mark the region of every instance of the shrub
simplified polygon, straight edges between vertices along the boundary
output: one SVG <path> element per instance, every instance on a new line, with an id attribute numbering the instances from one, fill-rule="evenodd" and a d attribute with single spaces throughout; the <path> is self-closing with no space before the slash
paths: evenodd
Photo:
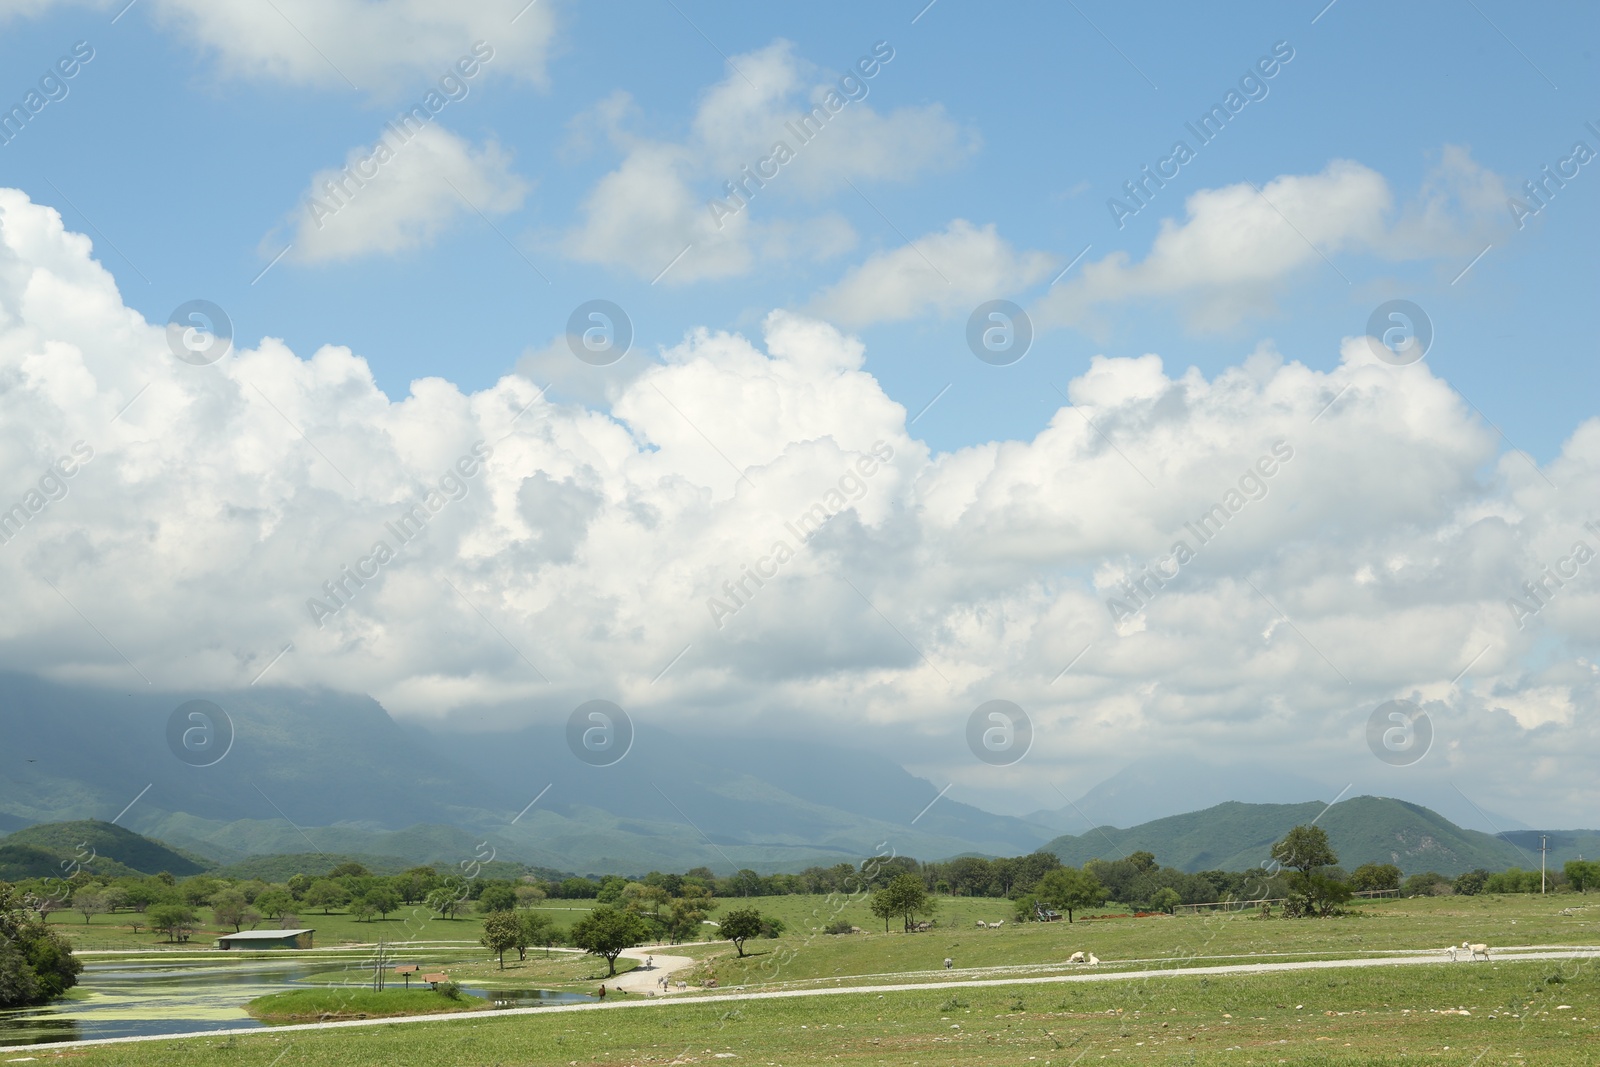
<path id="1" fill-rule="evenodd" d="M 852 924 L 845 920 L 836 920 L 823 927 L 823 932 L 827 934 L 837 935 L 844 934 L 850 934 L 853 929 Z"/>

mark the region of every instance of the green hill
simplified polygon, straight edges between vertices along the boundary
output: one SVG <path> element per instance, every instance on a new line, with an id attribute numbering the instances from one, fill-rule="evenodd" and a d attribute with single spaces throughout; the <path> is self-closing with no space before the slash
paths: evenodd
<path id="1" fill-rule="evenodd" d="M 1509 841 L 1482 832 L 1460 828 L 1427 808 L 1394 799 L 1362 796 L 1328 807 L 1322 802 L 1282 805 L 1229 802 L 1199 811 L 1152 821 L 1127 829 L 1103 826 L 1078 836 L 1062 835 L 1043 847 L 1074 867 L 1094 858 L 1118 858 L 1138 849 L 1153 852 L 1160 863 L 1188 871 L 1252 869 L 1269 860 L 1270 846 L 1295 825 L 1318 821 L 1347 870 L 1368 862 L 1394 863 L 1408 874 L 1432 870 L 1450 876 L 1478 867 L 1496 870 L 1528 862 Z"/>
<path id="2" fill-rule="evenodd" d="M 15 831 L 3 839 L 4 850 L 19 850 L 18 859 L 25 852 L 30 863 L 38 863 L 41 852 L 55 857 L 50 870 L 20 877 L 40 877 L 62 874 L 60 862 L 78 860 L 90 872 L 117 875 L 133 872 L 151 874 L 167 871 L 178 877 L 201 873 L 214 865 L 202 857 L 173 849 L 159 841 L 148 838 L 111 823 L 94 820 L 38 824 Z"/>

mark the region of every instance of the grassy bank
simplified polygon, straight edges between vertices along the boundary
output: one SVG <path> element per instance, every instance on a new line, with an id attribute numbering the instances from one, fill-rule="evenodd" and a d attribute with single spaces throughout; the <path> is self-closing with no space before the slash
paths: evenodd
<path id="1" fill-rule="evenodd" d="M 264 996 L 250 1002 L 246 1009 L 252 1017 L 263 1022 L 281 1024 L 420 1015 L 477 1010 L 490 1006 L 487 1000 L 458 993 L 455 998 L 429 988 L 374 991 L 344 987 L 337 989 L 309 989 L 288 991 Z"/>
<path id="2" fill-rule="evenodd" d="M 860 994 L 711 1004 L 632 1002 L 639 1006 L 438 1023 L 218 1039 L 205 1038 L 73 1051 L 75 1064 L 138 1067 L 265 1067 L 277 1061 L 385 1067 L 477 1062 L 527 1066 L 705 1061 L 730 1052 L 737 1062 L 863 1064 L 958 1063 L 969 1065 L 1032 1063 L 1064 1067 L 1078 1060 L 1194 1064 L 1396 1064 L 1424 1057 L 1431 1063 L 1488 1066 L 1502 1064 L 1580 1065 L 1600 1061 L 1600 992 L 1593 963 L 1468 964 L 1261 976 L 1181 977 L 1139 981 Z"/>

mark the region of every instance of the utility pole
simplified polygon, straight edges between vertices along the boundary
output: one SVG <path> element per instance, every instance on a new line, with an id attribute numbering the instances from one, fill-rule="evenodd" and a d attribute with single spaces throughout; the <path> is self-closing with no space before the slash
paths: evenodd
<path id="1" fill-rule="evenodd" d="M 1547 844 L 1547 835 L 1541 834 L 1541 895 L 1545 895 L 1546 891 L 1545 885 L 1546 855 L 1548 851 Z"/>

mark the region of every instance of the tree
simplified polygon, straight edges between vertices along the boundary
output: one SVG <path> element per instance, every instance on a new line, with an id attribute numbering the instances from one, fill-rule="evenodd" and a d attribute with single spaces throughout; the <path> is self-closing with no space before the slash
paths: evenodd
<path id="1" fill-rule="evenodd" d="M 60 996 L 75 984 L 83 964 L 74 956 L 69 942 L 46 924 L 43 914 L 26 905 L 20 893 L 0 882 L 0 1009 L 39 1004 Z"/>
<path id="2" fill-rule="evenodd" d="M 285 889 L 272 888 L 258 894 L 253 903 L 254 909 L 261 914 L 281 924 L 284 918 L 294 906 L 294 897 Z"/>
<path id="3" fill-rule="evenodd" d="M 1148 851 L 1135 851 L 1125 858 L 1134 868 L 1138 873 L 1151 873 L 1158 869 L 1155 855 Z"/>
<path id="4" fill-rule="evenodd" d="M 367 877 L 371 874 L 362 864 L 352 861 L 348 861 L 337 865 L 328 872 L 327 877 L 331 879 L 338 879 L 350 877 Z"/>
<path id="5" fill-rule="evenodd" d="M 213 920 L 220 926 L 232 926 L 238 933 L 244 924 L 258 922 L 260 917 L 251 909 L 242 892 L 232 889 L 217 892 L 212 895 Z"/>
<path id="6" fill-rule="evenodd" d="M 73 894 L 72 903 L 73 909 L 83 914 L 86 926 L 90 923 L 92 915 L 106 912 L 111 910 L 108 894 L 102 890 L 84 888 L 77 891 Z"/>
<path id="7" fill-rule="evenodd" d="M 389 913 L 396 911 L 401 905 L 400 897 L 393 889 L 386 886 L 378 886 L 368 891 L 365 895 L 366 902 L 385 919 Z"/>
<path id="8" fill-rule="evenodd" d="M 910 932 L 916 915 L 933 913 L 937 905 L 920 878 L 912 874 L 903 872 L 894 876 L 885 886 L 874 894 L 871 905 L 873 914 L 885 918 L 887 927 L 887 918 L 892 915 L 902 916 L 905 931 Z"/>
<path id="9" fill-rule="evenodd" d="M 1176 890 L 1169 886 L 1160 888 L 1153 897 L 1151 903 L 1159 910 L 1169 913 L 1173 913 L 1176 906 L 1182 902 L 1182 897 Z"/>
<path id="10" fill-rule="evenodd" d="M 1071 924 L 1074 911 L 1094 907 L 1105 902 L 1110 892 L 1092 875 L 1083 870 L 1069 867 L 1062 867 L 1046 873 L 1034 886 L 1034 895 L 1047 905 L 1065 912 Z"/>
<path id="11" fill-rule="evenodd" d="M 463 897 L 455 888 L 448 886 L 442 886 L 430 892 L 425 901 L 427 907 L 431 910 L 437 912 L 441 919 L 452 918 L 462 905 Z"/>
<path id="12" fill-rule="evenodd" d="M 1352 890 L 1359 892 L 1389 890 L 1399 890 L 1403 872 L 1395 864 L 1384 864 L 1368 863 L 1357 868 L 1350 876 L 1349 883 Z"/>
<path id="13" fill-rule="evenodd" d="M 762 931 L 762 917 L 759 910 L 752 908 L 730 910 L 720 921 L 720 929 L 722 936 L 734 943 L 740 957 L 744 957 L 743 945 L 748 938 L 760 935 Z"/>
<path id="14" fill-rule="evenodd" d="M 521 925 L 518 917 L 509 910 L 499 910 L 487 915 L 483 923 L 483 933 L 479 942 L 498 956 L 500 969 L 504 969 L 504 953 L 507 949 L 516 947 L 521 935 Z"/>
<path id="15" fill-rule="evenodd" d="M 524 911 L 517 914 L 519 929 L 515 946 L 519 953 L 519 960 L 525 960 L 527 947 L 534 945 L 544 946 L 548 959 L 549 947 L 559 939 L 553 922 L 548 916 L 530 911 Z"/>
<path id="16" fill-rule="evenodd" d="M 175 903 L 153 905 L 147 912 L 152 928 L 158 933 L 166 933 L 169 941 L 180 942 L 187 941 L 194 931 L 197 920 L 195 909 L 191 905 Z"/>
<path id="17" fill-rule="evenodd" d="M 1563 871 L 1570 885 L 1581 893 L 1586 893 L 1589 887 L 1600 885 L 1600 862 L 1579 860 L 1574 860 L 1564 863 Z"/>
<path id="18" fill-rule="evenodd" d="M 302 899 L 313 880 L 308 876 L 302 873 L 298 873 L 287 879 L 286 888 L 297 901 Z"/>
<path id="19" fill-rule="evenodd" d="M 363 895 L 354 898 L 350 903 L 349 910 L 358 921 L 365 921 L 370 922 L 380 911 L 367 895 Z"/>
<path id="20" fill-rule="evenodd" d="M 485 884 L 478 898 L 478 909 L 485 914 L 515 909 L 517 902 L 516 891 L 512 883 L 497 881 Z"/>
<path id="21" fill-rule="evenodd" d="M 1489 877 L 1489 872 L 1483 868 L 1477 868 L 1457 876 L 1452 886 L 1459 895 L 1476 895 L 1482 892 Z"/>
<path id="22" fill-rule="evenodd" d="M 1312 824 L 1293 827 L 1285 838 L 1273 845 L 1270 853 L 1274 861 L 1296 872 L 1289 876 L 1289 912 L 1303 916 L 1326 915 L 1331 908 L 1329 897 L 1342 894 L 1348 900 L 1348 887 L 1319 873 L 1322 868 L 1337 864 L 1338 860 L 1323 829 Z"/>
<path id="23" fill-rule="evenodd" d="M 319 879 L 312 882 L 304 894 L 303 903 L 310 907 L 321 907 L 326 915 L 332 907 L 343 906 L 349 902 L 350 894 L 342 885 L 330 879 Z"/>
<path id="24" fill-rule="evenodd" d="M 616 975 L 615 961 L 622 951 L 643 942 L 650 935 L 647 926 L 638 915 L 606 905 L 599 905 L 573 926 L 570 936 L 571 943 L 585 952 L 605 958 L 608 964 L 608 977 Z"/>

